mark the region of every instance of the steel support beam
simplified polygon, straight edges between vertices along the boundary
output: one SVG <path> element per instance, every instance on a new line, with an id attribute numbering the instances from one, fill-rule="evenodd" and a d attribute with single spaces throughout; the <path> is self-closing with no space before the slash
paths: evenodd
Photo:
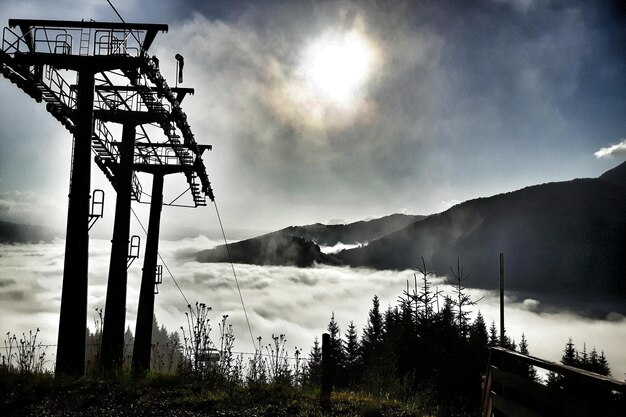
<path id="1" fill-rule="evenodd" d="M 156 277 L 160 223 L 163 199 L 163 193 L 164 173 L 153 173 L 152 197 L 148 230 L 144 259 L 136 326 L 132 365 L 134 375 L 140 377 L 150 370 L 150 362 L 153 316 L 154 312 L 154 288 Z"/>
<path id="2" fill-rule="evenodd" d="M 71 180 L 69 196 L 65 254 L 56 364 L 56 375 L 83 376 L 85 371 L 85 342 L 87 323 L 88 252 L 89 237 L 88 232 L 90 201 L 91 143 L 93 116 L 94 84 L 94 72 L 83 70 L 78 75 L 76 114 L 77 123 L 74 134 L 74 146 L 72 158 Z"/>
<path id="3" fill-rule="evenodd" d="M 134 149 L 136 131 L 134 123 L 123 124 L 122 140 L 120 148 L 120 161 L 117 179 L 117 190 L 115 220 L 114 226 L 105 306 L 100 367 L 103 372 L 116 372 L 121 370 L 123 360 L 127 283 L 127 263 L 129 248 L 130 216 Z"/>

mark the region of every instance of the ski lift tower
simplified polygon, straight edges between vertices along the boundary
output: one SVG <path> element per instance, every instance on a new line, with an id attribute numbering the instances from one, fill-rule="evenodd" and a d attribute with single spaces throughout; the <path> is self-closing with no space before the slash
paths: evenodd
<path id="1" fill-rule="evenodd" d="M 167 25 L 126 23 L 11 19 L 3 34 L 3 42 L 0 54 L 0 65 L 3 75 L 38 102 L 46 101 L 46 108 L 73 136 L 73 141 L 66 241 L 56 366 L 57 375 L 83 376 L 85 368 L 85 330 L 87 326 L 88 233 L 91 217 L 89 212 L 90 202 L 91 151 L 96 154 L 96 163 L 105 174 L 122 199 L 139 199 L 142 190 L 133 170 L 136 149 L 140 157 L 149 159 L 156 154 L 155 147 L 135 147 L 131 144 L 135 128 L 141 122 L 131 121 L 133 115 L 119 116 L 117 120 L 106 120 L 107 115 L 100 113 L 101 119 L 94 118 L 95 92 L 114 85 L 107 74 L 120 74 L 128 79 L 128 84 L 141 91 L 143 106 L 155 112 L 163 95 L 172 103 L 167 112 L 174 116 L 172 120 L 183 133 L 184 143 L 180 142 L 173 131 L 166 135 L 187 179 L 196 206 L 205 203 L 204 196 L 213 198 L 205 168 L 200 156 L 203 149 L 194 140 L 178 100 L 186 92 L 170 90 L 158 70 L 157 58 L 149 58 L 147 53 L 158 32 L 167 32 Z M 121 247 L 126 246 L 124 265 L 128 246 L 127 226 L 118 227 L 119 206 L 116 210 L 116 223 L 111 264 L 118 265 L 113 260 L 116 238 Z M 128 121 L 121 143 L 116 143 L 106 126 L 106 122 Z M 106 316 L 119 323 L 120 311 L 125 311 L 125 300 L 115 302 Z M 71 85 L 66 79 L 68 73 L 75 74 L 76 82 Z M 152 84 L 142 83 L 148 76 Z M 122 100 L 121 104 L 128 106 L 128 100 Z"/>

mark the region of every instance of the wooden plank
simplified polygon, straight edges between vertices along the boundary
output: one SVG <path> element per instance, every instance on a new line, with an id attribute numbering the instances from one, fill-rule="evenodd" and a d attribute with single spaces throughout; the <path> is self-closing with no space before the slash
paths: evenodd
<path id="1" fill-rule="evenodd" d="M 521 398 L 523 397 L 526 404 L 535 404 L 542 410 L 551 410 L 551 415 L 564 415 L 575 417 L 586 417 L 592 415 L 598 415 L 598 411 L 597 406 L 588 401 L 571 396 L 559 389 L 553 389 L 529 379 L 498 368 L 492 370 L 493 376 L 493 380 L 502 384 L 506 389 L 507 397 L 512 393 L 508 390 L 514 390 Z"/>
<path id="2" fill-rule="evenodd" d="M 491 369 L 494 367 L 489 367 L 487 374 L 485 378 L 483 390 L 483 396 L 482 403 L 483 417 L 490 416 L 491 413 L 486 413 L 486 410 L 491 408 L 491 403 L 492 399 L 491 398 L 492 374 Z"/>
<path id="3" fill-rule="evenodd" d="M 626 382 L 613 379 L 608 377 L 584 370 L 554 362 L 548 361 L 521 353 L 498 347 L 493 347 L 490 349 L 492 354 L 500 358 L 505 357 L 514 358 L 528 364 L 574 378 L 586 384 L 590 384 L 605 389 L 620 392 L 626 395 Z"/>
<path id="4" fill-rule="evenodd" d="M 493 394 L 493 403 L 494 409 L 503 413 L 510 417 L 542 417 L 542 415 L 538 414 L 515 402 L 504 397 L 503 395 Z"/>

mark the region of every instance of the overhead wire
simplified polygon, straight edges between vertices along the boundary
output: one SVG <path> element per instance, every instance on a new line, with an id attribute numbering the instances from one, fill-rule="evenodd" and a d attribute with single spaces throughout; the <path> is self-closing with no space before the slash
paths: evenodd
<path id="1" fill-rule="evenodd" d="M 164 260 L 158 251 L 157 254 L 163 265 L 169 274 L 172 280 L 186 303 L 186 305 L 190 307 L 191 305 L 174 276 Z M 147 236 L 147 231 L 136 213 L 131 206 L 131 211 L 140 226 Z M 193 310 L 191 310 L 191 311 L 193 315 Z"/>
<path id="2" fill-rule="evenodd" d="M 245 304 L 236 272 L 234 264 L 227 240 L 218 207 L 215 198 L 213 200 L 214 205 L 217 216 L 228 257 L 231 267 L 239 296 L 248 328 L 253 346 L 255 346 L 255 340 L 252 331 Z"/>
<path id="3" fill-rule="evenodd" d="M 233 274 L 247 325 L 251 339 L 252 346 L 255 346 L 255 342 L 245 304 L 238 279 L 230 251 L 219 211 L 217 204 L 214 198 L 212 200 L 214 204 L 219 224 Z M 188 306 L 191 306 L 179 285 L 161 255 L 157 251 L 157 254 L 163 265 L 166 269 Z M 121 15 L 112 3 L 111 0 L 106 0 L 121 21 L 126 23 Z M 146 235 L 147 235 L 147 231 L 131 206 L 131 210 L 136 219 Z M 170 205 L 180 198 L 188 189 L 170 203 Z M 136 35 L 131 30 L 131 34 L 140 44 L 140 42 Z"/>

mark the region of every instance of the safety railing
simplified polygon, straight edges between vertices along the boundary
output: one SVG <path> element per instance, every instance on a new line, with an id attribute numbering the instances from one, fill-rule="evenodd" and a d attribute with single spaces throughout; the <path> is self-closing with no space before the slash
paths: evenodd
<path id="1" fill-rule="evenodd" d="M 95 138 L 99 143 L 103 150 L 100 153 L 104 152 L 104 155 L 100 154 L 101 157 L 105 157 L 106 159 L 110 159 L 116 162 L 119 156 L 119 151 L 112 145 L 113 139 L 113 135 L 106 126 L 105 123 L 98 119 L 95 119 L 94 124 L 94 134 Z M 98 150 L 94 148 L 94 152 L 98 153 Z"/>
<path id="2" fill-rule="evenodd" d="M 496 347 L 490 349 L 490 357 L 483 388 L 482 409 L 482 417 L 517 416 L 562 416 L 581 417 L 585 416 L 604 417 L 620 417 L 626 415 L 626 383 L 580 369 L 548 361 L 505 349 Z M 554 383 L 546 385 L 530 378 L 528 370 L 531 366 L 552 372 Z"/>
<path id="3" fill-rule="evenodd" d="M 119 55 L 137 57 L 141 56 L 141 40 L 142 32 L 138 30 L 123 30 L 115 29 L 97 30 L 93 37 L 85 35 L 86 28 L 36 27 L 20 35 L 8 27 L 4 27 L 2 50 L 13 57 L 17 53 L 36 53 L 47 54 L 80 55 L 91 52 L 96 56 L 104 56 Z"/>
<path id="4" fill-rule="evenodd" d="M 3 37 L 2 50 L 9 55 L 13 57 L 16 53 L 25 52 L 29 52 L 29 46 L 24 37 L 19 35 L 14 31 L 11 28 L 5 27 L 3 31 Z"/>
<path id="5" fill-rule="evenodd" d="M 50 66 L 45 66 L 46 70 L 44 72 L 44 76 L 42 80 L 51 92 L 55 94 L 58 101 L 64 105 L 71 109 L 75 108 L 76 102 L 75 93 L 70 85 L 56 69 Z"/>
<path id="6" fill-rule="evenodd" d="M 139 40 L 140 32 L 131 30 L 96 30 L 94 38 L 94 55 L 128 55 L 138 57 L 141 49 L 138 40 Z"/>

